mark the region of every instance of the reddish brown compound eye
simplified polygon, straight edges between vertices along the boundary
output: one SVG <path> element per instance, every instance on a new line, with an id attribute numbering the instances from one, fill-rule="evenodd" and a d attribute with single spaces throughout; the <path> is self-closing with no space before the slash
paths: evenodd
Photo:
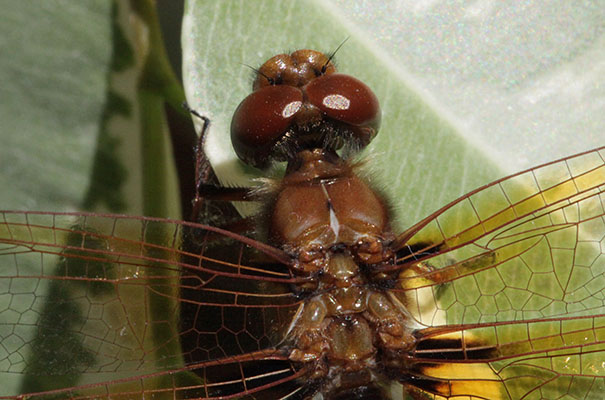
<path id="1" fill-rule="evenodd" d="M 234 114 L 231 124 L 231 138 L 234 149 L 240 159 L 253 166 L 260 167 L 265 166 L 274 144 L 286 133 L 295 115 L 302 106 L 303 96 L 301 90 L 294 87 L 281 85 L 264 87 L 252 93 L 241 102 Z"/>
<path id="2" fill-rule="evenodd" d="M 370 136 L 359 138 L 364 143 L 368 143 L 377 132 L 380 124 L 381 114 L 378 100 L 370 88 L 358 79 L 344 74 L 332 74 L 319 77 L 310 82 L 304 89 L 309 102 L 319 109 L 328 117 L 355 127 L 366 128 L 358 131 L 359 134 Z"/>

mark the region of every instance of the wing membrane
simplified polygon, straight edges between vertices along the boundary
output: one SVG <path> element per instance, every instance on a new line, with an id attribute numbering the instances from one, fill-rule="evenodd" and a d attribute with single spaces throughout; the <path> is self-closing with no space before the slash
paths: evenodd
<path id="1" fill-rule="evenodd" d="M 540 320 L 506 323 L 484 324 L 438 328 L 428 328 L 417 332 L 418 340 L 413 350 L 414 360 L 407 377 L 417 388 L 433 395 L 449 398 L 460 396 L 471 396 L 475 398 L 503 399 L 556 398 L 566 397 L 584 399 L 600 399 L 603 395 L 605 371 L 605 316 Z"/>
<path id="2" fill-rule="evenodd" d="M 605 389 L 605 274 L 605 149 L 593 151 L 535 168 L 493 183 L 457 200 L 399 236 L 399 282 L 392 295 L 404 303 L 423 328 L 417 330 L 418 341 L 414 347 L 413 365 L 402 380 L 410 391 L 429 398 L 518 399 L 553 399 L 557 398 L 600 399 Z"/>
<path id="3" fill-rule="evenodd" d="M 423 324 L 430 326 L 460 323 L 473 323 L 601 314 L 605 308 L 605 245 L 605 174 L 604 149 L 594 151 L 536 168 L 497 182 L 467 196 L 447 207 L 402 236 L 407 238 L 402 247 L 421 248 L 420 252 L 401 256 L 398 297 L 407 304 L 413 315 Z M 447 232 L 440 228 L 444 219 L 453 222 L 458 214 L 468 218 L 478 222 Z M 517 187 L 520 181 L 535 182 L 534 188 Z"/>
<path id="4" fill-rule="evenodd" d="M 114 386 L 135 387 L 135 392 L 145 385 L 176 390 L 176 383 L 168 384 L 154 375 L 158 371 L 184 372 L 187 367 L 209 360 L 225 363 L 233 356 L 269 349 L 284 339 L 290 321 L 300 303 L 290 292 L 289 284 L 293 281 L 279 251 L 258 243 L 210 227 L 149 218 L 79 214 L 29 213 L 3 213 L 0 222 L 0 322 L 3 329 L 2 344 L 6 351 L 0 354 L 0 369 L 7 374 L 25 375 L 23 386 L 12 390 L 34 392 L 106 381 L 116 382 Z M 147 382 L 163 382 L 136 386 L 143 375 Z M 221 241 L 228 241 L 229 253 L 224 253 Z M 234 383 L 245 379 L 236 377 Z"/>
<path id="5" fill-rule="evenodd" d="M 47 390 L 26 395 L 28 399 L 66 398 L 75 399 L 130 399 L 137 398 L 172 399 L 176 398 L 191 399 L 231 399 L 294 398 L 305 393 L 296 380 L 307 372 L 303 370 L 296 370 L 287 360 L 285 356 L 269 351 L 264 351 L 226 359 L 195 364 L 169 371 L 160 371 L 128 378 L 121 378 L 101 383 L 85 384 L 63 389 Z M 0 398 L 12 399 L 23 398 L 18 396 L 0 396 Z"/>
<path id="6" fill-rule="evenodd" d="M 589 198 L 603 193 L 605 181 L 605 147 L 597 149 L 533 168 L 491 183 L 456 200 L 401 234 L 398 238 L 399 248 L 404 244 L 412 246 L 423 244 L 441 250 L 451 249 L 474 241 L 486 234 L 553 205 L 569 202 L 578 203 L 580 198 Z"/>

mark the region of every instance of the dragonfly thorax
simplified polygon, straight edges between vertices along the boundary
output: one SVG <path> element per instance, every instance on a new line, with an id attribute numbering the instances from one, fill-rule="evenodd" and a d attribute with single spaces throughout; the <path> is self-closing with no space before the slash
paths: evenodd
<path id="1" fill-rule="evenodd" d="M 387 210 L 382 200 L 367 184 L 354 174 L 352 167 L 338 157 L 333 161 L 331 153 L 318 149 L 302 152 L 296 169 L 289 170 L 279 189 L 272 207 L 271 224 L 271 235 L 274 241 L 281 246 L 296 253 L 307 252 L 317 253 L 320 249 L 328 249 L 336 245 L 356 246 L 369 242 L 381 242 L 389 237 L 388 215 Z M 364 249 L 368 250 L 367 244 Z"/>

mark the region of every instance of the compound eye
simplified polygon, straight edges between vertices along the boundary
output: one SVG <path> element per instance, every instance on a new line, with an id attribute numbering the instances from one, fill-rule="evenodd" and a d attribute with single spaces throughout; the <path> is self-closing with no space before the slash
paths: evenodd
<path id="1" fill-rule="evenodd" d="M 344 74 L 332 74 L 319 77 L 310 82 L 305 88 L 305 92 L 310 103 L 318 108 L 328 117 L 355 127 L 368 128 L 363 131 L 372 131 L 371 136 L 375 135 L 380 125 L 381 114 L 378 100 L 370 88 L 362 82 L 355 78 Z M 371 138 L 360 138 L 364 142 Z"/>
<path id="2" fill-rule="evenodd" d="M 231 138 L 233 146 L 239 158 L 250 165 L 261 168 L 267 165 L 269 156 L 275 143 L 287 132 L 296 114 L 302 106 L 303 95 L 300 90 L 292 86 L 265 86 L 251 94 L 242 101 L 234 113 L 231 124 Z"/>

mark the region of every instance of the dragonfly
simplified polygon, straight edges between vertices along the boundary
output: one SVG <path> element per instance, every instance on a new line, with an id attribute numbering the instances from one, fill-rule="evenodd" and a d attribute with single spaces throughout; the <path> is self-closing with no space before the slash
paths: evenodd
<path id="1" fill-rule="evenodd" d="M 209 200 L 263 200 L 269 205 L 257 217 L 240 224 L 219 226 L 167 219 L 106 214 L 2 211 L 0 220 L 0 370 L 22 380 L 21 394 L 0 392 L 0 398 L 153 399 L 383 399 L 601 399 L 605 390 L 605 147 L 541 165 L 488 184 L 457 199 L 399 234 L 390 231 L 389 211 L 381 197 L 357 174 L 350 158 L 370 142 L 378 131 L 381 117 L 378 101 L 370 88 L 357 79 L 337 72 L 329 56 L 308 49 L 273 57 L 258 69 L 253 91 L 235 111 L 231 128 L 233 145 L 242 161 L 263 169 L 273 160 L 287 162 L 285 177 L 261 190 L 218 188 L 201 178 L 194 207 L 199 214 Z M 202 158 L 198 177 L 209 174 Z"/>

